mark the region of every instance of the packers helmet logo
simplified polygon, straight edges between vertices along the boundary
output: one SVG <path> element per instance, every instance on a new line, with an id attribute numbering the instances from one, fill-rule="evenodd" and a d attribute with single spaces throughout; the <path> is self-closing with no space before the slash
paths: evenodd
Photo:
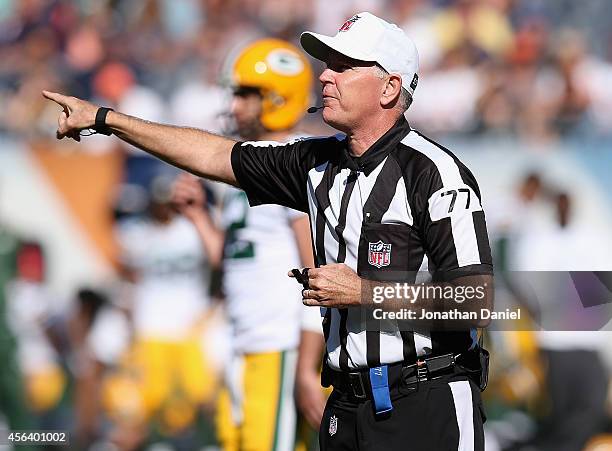
<path id="1" fill-rule="evenodd" d="M 355 22 L 359 19 L 360 19 L 360 16 L 356 15 L 346 21 L 344 23 L 339 29 L 340 32 L 347 31 L 348 31 Z"/>
<path id="2" fill-rule="evenodd" d="M 300 74 L 304 69 L 304 63 L 296 53 L 286 49 L 277 49 L 272 51 L 267 55 L 266 60 L 268 67 L 275 73 L 285 76 L 295 76 Z"/>

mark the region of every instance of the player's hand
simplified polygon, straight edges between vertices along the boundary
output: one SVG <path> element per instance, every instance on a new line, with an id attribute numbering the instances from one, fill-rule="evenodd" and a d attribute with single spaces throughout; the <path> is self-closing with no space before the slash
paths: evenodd
<path id="1" fill-rule="evenodd" d="M 201 215 L 205 213 L 206 196 L 205 192 L 198 178 L 189 173 L 183 173 L 178 176 L 174 182 L 172 188 L 172 202 L 181 214 L 185 215 L 188 219 L 193 220 L 197 215 Z"/>
<path id="2" fill-rule="evenodd" d="M 322 418 L 326 403 L 326 398 L 321 386 L 319 374 L 312 371 L 302 371 L 296 375 L 296 389 L 295 387 L 296 400 L 298 407 L 311 427 L 318 432 Z"/>
<path id="3" fill-rule="evenodd" d="M 352 269 L 345 264 L 332 264 L 310 269 L 308 273 L 308 280 L 309 288 L 302 290 L 303 304 L 310 306 L 333 307 L 339 308 L 355 306 L 361 305 L 361 290 L 362 280 Z M 293 278 L 291 270 L 288 275 Z"/>
<path id="4" fill-rule="evenodd" d="M 62 107 L 63 111 L 59 114 L 58 121 L 58 128 L 56 134 L 56 138 L 61 139 L 68 137 L 80 142 L 80 131 L 94 126 L 96 114 L 100 107 L 84 100 L 49 91 L 42 90 L 42 96 L 53 101 Z"/>

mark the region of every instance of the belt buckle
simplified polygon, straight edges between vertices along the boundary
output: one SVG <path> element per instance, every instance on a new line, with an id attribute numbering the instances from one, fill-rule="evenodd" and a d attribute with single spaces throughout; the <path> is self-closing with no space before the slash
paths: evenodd
<path id="1" fill-rule="evenodd" d="M 350 384 L 354 397 L 358 399 L 367 399 L 367 394 L 363 382 L 362 378 L 360 373 L 348 373 L 349 384 Z"/>
<path id="2" fill-rule="evenodd" d="M 433 357 L 429 359 L 426 359 L 426 367 L 428 371 L 429 378 L 432 380 L 440 378 L 447 372 L 446 370 L 452 369 L 455 365 L 455 356 L 452 354 L 444 354 L 444 355 Z"/>

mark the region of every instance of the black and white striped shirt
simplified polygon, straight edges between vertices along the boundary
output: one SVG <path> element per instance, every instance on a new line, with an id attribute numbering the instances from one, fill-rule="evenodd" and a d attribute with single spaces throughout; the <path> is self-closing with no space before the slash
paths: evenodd
<path id="1" fill-rule="evenodd" d="M 232 166 L 238 182 L 247 194 L 251 205 L 274 203 L 309 213 L 316 264 L 345 263 L 362 277 L 385 280 L 385 274 L 413 274 L 423 269 L 444 275 L 445 280 L 469 274 L 492 274 L 492 262 L 478 185 L 473 175 L 451 152 L 412 129 L 403 117 L 359 158 L 349 156 L 345 138 L 340 135 L 327 138 L 304 139 L 284 145 L 260 142 L 237 143 L 232 152 Z M 337 309 L 324 309 L 323 326 L 326 340 L 328 364 L 333 368 L 345 370 L 370 367 L 402 361 L 413 362 L 420 356 L 464 351 L 475 344 L 474 331 L 405 331 L 387 321 L 379 331 L 366 328 L 360 308 Z M 381 262 L 368 259 L 370 246 L 380 242 L 379 247 L 390 243 Z"/>

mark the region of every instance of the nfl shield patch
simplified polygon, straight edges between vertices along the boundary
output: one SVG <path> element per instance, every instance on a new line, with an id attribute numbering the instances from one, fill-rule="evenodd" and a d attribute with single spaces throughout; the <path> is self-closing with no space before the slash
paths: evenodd
<path id="1" fill-rule="evenodd" d="M 369 242 L 368 262 L 369 264 L 378 268 L 390 265 L 391 253 L 392 244 L 387 244 L 379 240 L 379 241 L 375 243 Z"/>
<path id="2" fill-rule="evenodd" d="M 329 432 L 330 436 L 333 436 L 337 431 L 337 426 L 338 426 L 337 422 L 337 418 L 334 414 L 332 417 L 331 415 L 329 426 Z"/>

